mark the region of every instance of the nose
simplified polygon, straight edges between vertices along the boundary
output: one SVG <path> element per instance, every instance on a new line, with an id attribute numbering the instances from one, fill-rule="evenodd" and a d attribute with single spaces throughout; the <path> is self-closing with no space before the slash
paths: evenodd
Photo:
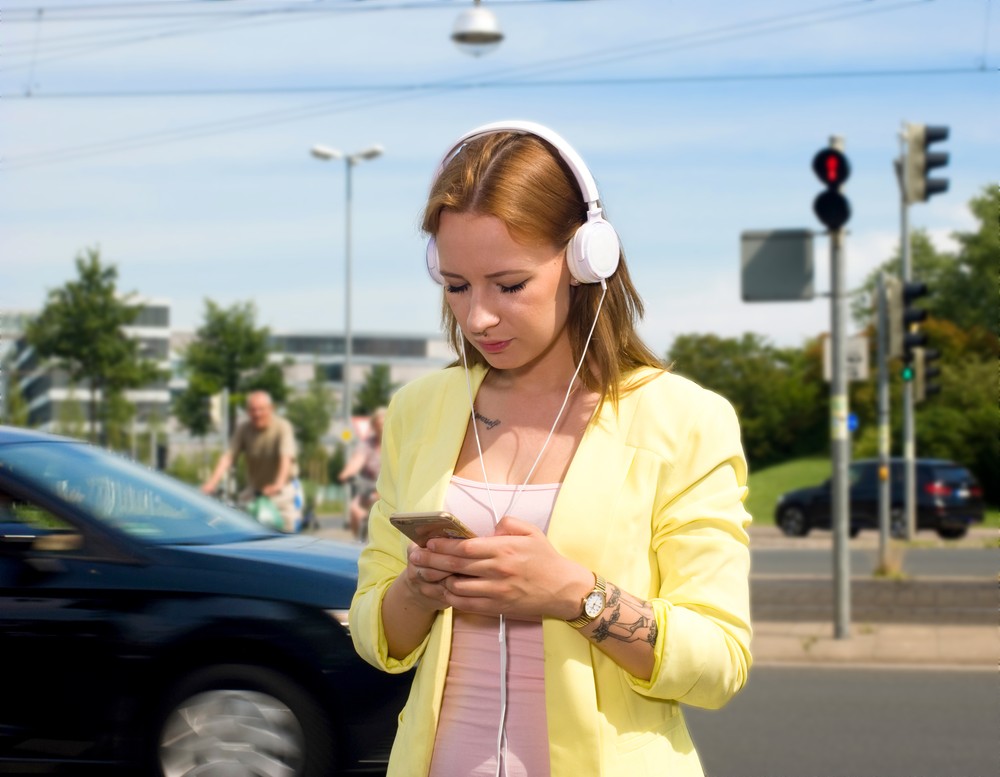
<path id="1" fill-rule="evenodd" d="M 499 322 L 499 317 L 491 304 L 487 294 L 478 291 L 470 290 L 469 306 L 466 317 L 466 328 L 471 333 L 481 333 L 496 326 Z"/>

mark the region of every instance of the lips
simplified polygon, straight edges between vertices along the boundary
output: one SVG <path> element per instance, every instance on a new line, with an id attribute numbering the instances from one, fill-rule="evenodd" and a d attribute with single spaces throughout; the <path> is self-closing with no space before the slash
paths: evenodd
<path id="1" fill-rule="evenodd" d="M 484 352 L 492 354 L 500 353 L 507 348 L 511 341 L 512 340 L 504 340 L 502 341 L 480 341 L 478 345 Z"/>

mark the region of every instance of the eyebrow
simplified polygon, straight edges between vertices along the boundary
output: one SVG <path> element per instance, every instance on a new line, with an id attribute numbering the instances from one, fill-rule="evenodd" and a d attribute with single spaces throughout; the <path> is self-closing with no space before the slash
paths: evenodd
<path id="1" fill-rule="evenodd" d="M 504 277 L 510 275 L 515 275 L 530 272 L 530 270 L 524 269 L 512 269 L 508 270 L 503 270 L 487 274 L 484 276 L 488 279 L 494 279 Z M 458 273 L 450 272 L 444 270 L 440 270 L 441 275 L 445 277 L 461 279 L 465 277 Z"/>

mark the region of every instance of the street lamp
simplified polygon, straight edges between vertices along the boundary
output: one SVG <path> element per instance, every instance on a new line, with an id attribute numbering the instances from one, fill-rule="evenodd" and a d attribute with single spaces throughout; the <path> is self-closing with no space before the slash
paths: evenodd
<path id="1" fill-rule="evenodd" d="M 351 260 L 352 256 L 351 233 L 352 179 L 352 170 L 359 162 L 375 159 L 385 151 L 381 145 L 377 144 L 349 155 L 344 155 L 340 150 L 321 145 L 314 145 L 310 152 L 315 158 L 325 161 L 344 159 L 346 172 L 345 257 L 345 352 L 343 370 L 343 383 L 344 387 L 343 410 L 347 438 L 344 442 L 348 444 L 354 432 L 352 428 L 351 385 L 350 376 L 352 349 L 351 314 Z"/>
<path id="2" fill-rule="evenodd" d="M 455 22 L 451 38 L 461 51 L 477 57 L 495 50 L 503 39 L 503 35 L 496 17 L 491 11 L 481 6 L 480 0 L 474 0 L 473 8 L 461 12 Z"/>

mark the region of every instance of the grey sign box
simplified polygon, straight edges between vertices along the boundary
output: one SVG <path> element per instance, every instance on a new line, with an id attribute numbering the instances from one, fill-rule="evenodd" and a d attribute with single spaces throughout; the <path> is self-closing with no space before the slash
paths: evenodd
<path id="1" fill-rule="evenodd" d="M 744 231 L 741 235 L 741 287 L 742 299 L 747 302 L 798 301 L 812 300 L 814 296 L 813 234 L 811 230 L 799 229 L 762 231 Z"/>

